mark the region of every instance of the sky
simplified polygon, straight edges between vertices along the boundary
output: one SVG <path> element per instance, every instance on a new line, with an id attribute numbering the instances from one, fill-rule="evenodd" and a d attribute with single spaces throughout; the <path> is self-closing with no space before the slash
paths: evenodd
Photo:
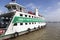
<path id="1" fill-rule="evenodd" d="M 43 15 L 47 21 L 60 21 L 60 0 L 16 0 L 17 3 L 21 5 L 22 5 L 29 10 L 34 11 L 35 8 L 38 8 L 39 10 L 39 14 Z M 7 8 L 3 7 L 10 2 L 12 1 L 10 0 L 0 0 L 0 12 L 7 12 Z"/>

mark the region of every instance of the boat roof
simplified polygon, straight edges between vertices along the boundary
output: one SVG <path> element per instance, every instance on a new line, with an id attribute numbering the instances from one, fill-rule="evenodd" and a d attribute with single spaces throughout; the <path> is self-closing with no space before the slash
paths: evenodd
<path id="1" fill-rule="evenodd" d="M 15 2 L 10 2 L 10 3 L 6 5 L 6 7 L 10 5 L 15 5 L 25 8 L 25 7 Z"/>

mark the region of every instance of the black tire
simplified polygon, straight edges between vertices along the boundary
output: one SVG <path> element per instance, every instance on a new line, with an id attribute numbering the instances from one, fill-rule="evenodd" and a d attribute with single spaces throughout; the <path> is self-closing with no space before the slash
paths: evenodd
<path id="1" fill-rule="evenodd" d="M 42 29 L 45 27 L 41 26 Z"/>
<path id="2" fill-rule="evenodd" d="M 38 28 L 39 29 L 41 29 L 39 25 Z"/>
<path id="3" fill-rule="evenodd" d="M 13 39 L 14 38 L 19 36 L 18 32 L 14 32 L 16 33 L 12 34 Z"/>
<path id="4" fill-rule="evenodd" d="M 14 33 L 18 36 L 19 36 L 19 33 L 18 32 Z"/>
<path id="5" fill-rule="evenodd" d="M 33 28 L 36 29 L 36 27 Z"/>
<path id="6" fill-rule="evenodd" d="M 29 28 L 27 30 L 29 33 L 31 29 Z"/>

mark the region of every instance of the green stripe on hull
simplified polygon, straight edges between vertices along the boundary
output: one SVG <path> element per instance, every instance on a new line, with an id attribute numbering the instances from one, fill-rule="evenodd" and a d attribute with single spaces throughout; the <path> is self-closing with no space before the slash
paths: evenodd
<path id="1" fill-rule="evenodd" d="M 45 21 L 41 18 L 32 18 L 22 17 L 18 17 L 16 16 L 13 21 L 13 23 L 24 22 L 43 22 Z"/>

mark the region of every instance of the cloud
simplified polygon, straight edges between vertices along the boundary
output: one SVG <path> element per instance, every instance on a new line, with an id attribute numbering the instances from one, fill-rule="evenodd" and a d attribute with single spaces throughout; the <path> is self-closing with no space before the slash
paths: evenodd
<path id="1" fill-rule="evenodd" d="M 54 9 L 53 11 L 48 12 L 47 11 L 48 15 L 46 15 L 46 19 L 50 21 L 60 21 L 60 8 L 56 8 L 58 9 Z M 51 8 L 51 10 L 52 10 L 52 9 Z"/>
<path id="2" fill-rule="evenodd" d="M 41 6 L 38 6 L 33 3 L 30 3 L 26 5 L 25 7 L 29 8 L 29 9 L 34 10 L 36 8 L 40 9 L 39 11 L 41 12 L 42 15 L 45 16 L 46 20 L 48 20 L 48 21 L 60 21 L 60 2 L 57 2 L 56 4 L 53 5 L 53 6 L 49 6 L 46 9 L 43 9 L 41 8 Z M 40 8 L 41 8 L 41 9 Z M 41 9 L 42 9 L 42 10 Z"/>
<path id="3" fill-rule="evenodd" d="M 57 2 L 57 5 L 60 5 L 60 2 Z"/>
<path id="4" fill-rule="evenodd" d="M 30 3 L 28 4 L 24 7 L 31 8 L 29 9 L 34 10 L 36 8 L 40 9 L 40 6 L 38 6 L 33 3 Z"/>
<path id="5" fill-rule="evenodd" d="M 53 7 L 47 7 L 47 10 L 51 9 Z"/>
<path id="6" fill-rule="evenodd" d="M 46 19 L 46 20 L 51 21 L 60 21 L 60 2 L 57 2 L 56 5 L 50 6 L 52 7 L 47 7 L 46 10 L 43 10 L 48 14 L 45 15 Z"/>
<path id="7" fill-rule="evenodd" d="M 2 12 L 0 9 L 0 14 L 1 16 Z"/>
<path id="8" fill-rule="evenodd" d="M 37 7 L 32 3 L 29 4 L 25 6 L 28 7 L 32 9 L 35 9 Z"/>

